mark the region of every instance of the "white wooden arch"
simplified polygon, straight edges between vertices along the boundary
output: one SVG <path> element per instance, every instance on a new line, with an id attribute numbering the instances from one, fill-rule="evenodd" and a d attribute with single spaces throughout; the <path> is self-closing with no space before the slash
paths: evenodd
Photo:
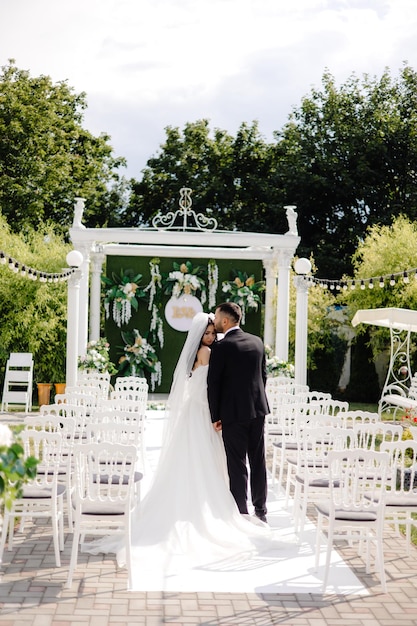
<path id="1" fill-rule="evenodd" d="M 83 256 L 82 266 L 71 276 L 68 293 L 67 357 L 67 385 L 75 383 L 78 355 L 84 354 L 87 341 L 100 337 L 100 297 L 102 268 L 108 255 L 133 256 L 201 258 L 255 260 L 261 260 L 265 271 L 266 282 L 265 303 L 264 342 L 274 348 L 275 355 L 284 360 L 288 360 L 289 320 L 289 284 L 291 263 L 300 241 L 297 231 L 295 207 L 286 207 L 289 230 L 284 234 L 254 233 L 235 231 L 206 230 L 200 227 L 188 227 L 185 215 L 183 229 L 177 230 L 169 227 L 133 228 L 86 228 L 82 223 L 84 200 L 77 197 L 74 212 L 74 220 L 70 233 L 71 243 Z"/>

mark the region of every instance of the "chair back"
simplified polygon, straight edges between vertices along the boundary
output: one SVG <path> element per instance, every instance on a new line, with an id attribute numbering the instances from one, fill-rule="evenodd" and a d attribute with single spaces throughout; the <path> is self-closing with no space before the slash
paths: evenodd
<path id="1" fill-rule="evenodd" d="M 401 425 L 379 421 L 381 422 L 370 422 L 366 424 L 355 423 L 353 426 L 354 437 L 356 446 L 363 449 L 369 449 L 374 450 L 379 448 L 382 442 L 387 441 L 400 441 L 403 433 L 403 429 Z"/>
<path id="2" fill-rule="evenodd" d="M 391 489 L 395 489 L 395 496 L 399 498 L 410 495 L 417 499 L 416 489 L 417 487 L 417 441 L 411 440 L 406 440 L 402 441 L 390 442 L 386 441 L 381 443 L 380 450 L 386 452 L 390 455 L 391 478 Z"/>
<path id="3" fill-rule="evenodd" d="M 353 424 L 365 424 L 370 422 L 374 423 L 380 421 L 380 417 L 378 413 L 360 410 L 349 410 L 343 412 L 344 427 L 353 428 Z"/>
<path id="4" fill-rule="evenodd" d="M 26 457 L 32 456 L 39 460 L 36 477 L 28 484 L 27 488 L 33 490 L 50 489 L 51 493 L 56 495 L 57 491 L 60 466 L 56 459 L 61 459 L 62 449 L 62 435 L 58 432 L 50 432 L 46 430 L 38 430 L 34 428 L 26 428 L 20 434 Z"/>
<path id="5" fill-rule="evenodd" d="M 115 505 L 124 505 L 126 514 L 132 506 L 134 487 L 135 464 L 137 453 L 136 446 L 119 443 L 112 441 L 101 440 L 103 441 L 78 444 L 74 445 L 74 481 L 75 491 L 74 495 L 76 510 L 80 513 L 88 513 L 88 507 L 94 503 L 98 504 L 97 514 L 104 516 L 111 514 Z"/>
<path id="6" fill-rule="evenodd" d="M 328 455 L 330 490 L 330 508 L 332 517 L 337 510 L 337 517 L 341 519 L 341 512 L 346 511 L 350 515 L 355 514 L 357 520 L 368 517 L 375 520 L 384 507 L 386 482 L 389 474 L 389 456 L 387 452 L 381 452 L 373 450 L 354 449 L 345 450 L 329 450 Z"/>

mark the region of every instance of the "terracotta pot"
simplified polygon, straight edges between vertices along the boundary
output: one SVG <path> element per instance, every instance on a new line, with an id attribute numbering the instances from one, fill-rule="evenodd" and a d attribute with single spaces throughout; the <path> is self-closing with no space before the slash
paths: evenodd
<path id="1" fill-rule="evenodd" d="M 66 383 L 54 383 L 55 390 L 55 394 L 64 394 L 66 389 Z"/>
<path id="2" fill-rule="evenodd" d="M 37 383 L 38 397 L 38 403 L 39 407 L 50 404 L 50 397 L 51 387 L 52 387 L 51 383 Z"/>

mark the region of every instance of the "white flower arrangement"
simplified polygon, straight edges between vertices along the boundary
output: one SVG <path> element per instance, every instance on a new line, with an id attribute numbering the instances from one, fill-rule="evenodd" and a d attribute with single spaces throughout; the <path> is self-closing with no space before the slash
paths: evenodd
<path id="1" fill-rule="evenodd" d="M 222 286 L 222 292 L 228 294 L 227 300 L 239 304 L 242 310 L 242 325 L 245 325 L 246 311 L 257 310 L 261 302 L 260 293 L 265 290 L 265 281 L 257 281 L 256 283 L 253 275 L 249 276 L 244 272 L 237 270 L 233 270 L 233 279 L 229 281 L 223 281 Z"/>
<path id="2" fill-rule="evenodd" d="M 149 293 L 149 299 L 148 310 L 151 311 L 150 332 L 153 338 L 157 338 L 162 349 L 164 342 L 163 321 L 160 312 L 160 299 L 162 292 L 162 276 L 159 267 L 160 259 L 155 257 L 149 262 L 150 268 L 151 279 L 144 291 Z"/>
<path id="3" fill-rule="evenodd" d="M 218 286 L 218 266 L 214 259 L 210 259 L 208 265 L 208 306 L 210 310 L 214 308 L 216 304 L 216 294 Z"/>
<path id="4" fill-rule="evenodd" d="M 137 329 L 133 329 L 133 331 L 124 332 L 120 333 L 125 344 L 123 348 L 123 356 L 120 357 L 118 364 L 118 370 L 121 376 L 134 376 L 145 377 L 145 371 L 150 374 L 152 392 L 156 385 L 160 385 L 162 378 L 162 371 L 160 362 L 153 346 L 148 342 L 146 338 L 142 337 Z"/>
<path id="5" fill-rule="evenodd" d="M 267 345 L 265 346 L 266 360 L 266 365 L 267 375 L 273 377 L 283 377 L 294 378 L 295 374 L 295 368 L 293 364 L 289 362 L 283 360 L 272 354 L 272 349 Z"/>
<path id="6" fill-rule="evenodd" d="M 198 266 L 194 268 L 189 260 L 181 264 L 173 262 L 174 271 L 172 271 L 163 279 L 164 293 L 177 298 L 183 294 L 188 295 L 196 295 L 197 290 L 201 292 L 200 300 L 203 306 L 207 299 L 204 278 L 206 273 L 204 268 Z"/>
<path id="7" fill-rule="evenodd" d="M 110 305 L 112 305 L 112 315 L 115 322 L 119 328 L 123 325 L 128 323 L 132 315 L 132 307 L 136 312 L 138 309 L 138 300 L 145 297 L 145 293 L 142 287 L 138 283 L 142 276 L 141 274 L 133 275 L 132 271 L 123 272 L 122 270 L 120 276 L 113 274 L 111 279 L 102 275 L 102 281 L 107 287 L 105 292 L 104 305 L 107 320 L 110 315 Z"/>

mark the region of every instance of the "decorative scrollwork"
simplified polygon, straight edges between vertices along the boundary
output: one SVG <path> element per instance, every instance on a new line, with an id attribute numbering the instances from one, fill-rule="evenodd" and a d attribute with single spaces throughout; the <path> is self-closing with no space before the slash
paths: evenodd
<path id="1" fill-rule="evenodd" d="M 152 226 L 159 230 L 201 230 L 214 231 L 217 227 L 217 220 L 212 217 L 208 217 L 200 213 L 196 214 L 194 210 L 191 209 L 192 205 L 191 195 L 192 191 L 190 188 L 181 188 L 180 191 L 179 209 L 176 211 L 171 211 L 164 215 L 158 214 L 152 219 Z M 193 227 L 188 225 L 188 216 L 194 219 L 195 226 Z M 182 226 L 175 225 L 178 217 L 182 217 Z"/>

